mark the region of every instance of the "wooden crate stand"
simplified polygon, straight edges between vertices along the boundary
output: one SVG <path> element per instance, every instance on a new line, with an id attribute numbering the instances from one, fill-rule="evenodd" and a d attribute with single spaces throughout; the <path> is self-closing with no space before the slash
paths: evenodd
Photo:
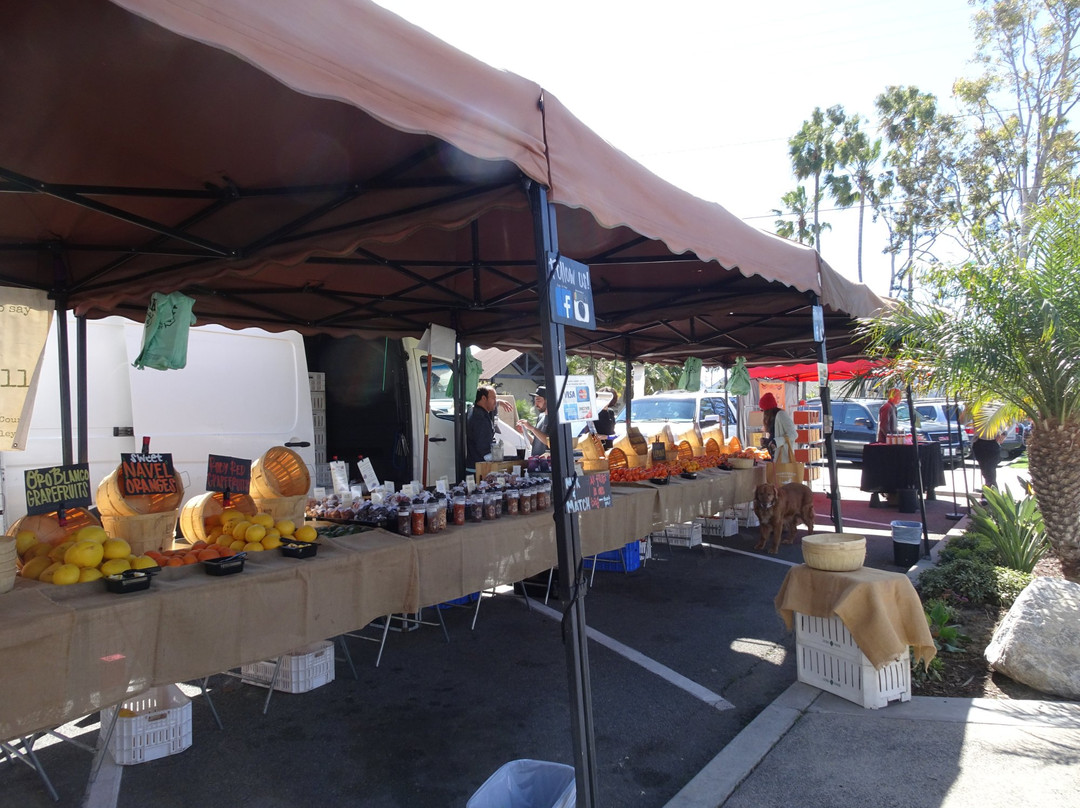
<path id="1" fill-rule="evenodd" d="M 884 707 L 892 700 L 909 701 L 911 697 L 910 657 L 907 653 L 877 671 L 860 649 L 839 617 L 819 618 L 795 612 L 795 619 L 798 680 L 839 696 L 869 709 Z"/>

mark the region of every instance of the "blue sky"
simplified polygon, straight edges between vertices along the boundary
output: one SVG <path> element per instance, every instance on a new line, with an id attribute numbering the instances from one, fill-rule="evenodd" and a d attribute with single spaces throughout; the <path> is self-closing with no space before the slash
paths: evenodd
<path id="1" fill-rule="evenodd" d="M 939 97 L 945 110 L 952 111 L 951 86 L 956 77 L 973 73 L 968 63 L 975 52 L 970 27 L 971 8 L 965 0 L 851 0 L 751 3 L 722 0 L 622 0 L 551 0 L 542 4 L 503 0 L 376 0 L 379 4 L 493 66 L 515 72 L 543 85 L 600 135 L 662 177 L 696 195 L 718 203 L 753 225 L 771 231 L 781 195 L 795 187 L 786 143 L 815 108 L 841 104 L 847 112 L 874 118 L 874 99 L 890 84 L 914 85 Z M 829 210 L 821 216 L 834 227 L 823 234 L 821 246 L 824 258 L 843 275 L 856 280 L 856 213 Z M 864 251 L 864 281 L 881 294 L 888 288 L 889 262 L 881 253 L 886 231 L 872 226 Z"/>

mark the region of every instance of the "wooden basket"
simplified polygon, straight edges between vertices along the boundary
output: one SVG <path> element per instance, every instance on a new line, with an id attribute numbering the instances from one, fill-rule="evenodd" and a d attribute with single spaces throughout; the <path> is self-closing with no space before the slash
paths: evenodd
<path id="1" fill-rule="evenodd" d="M 754 467 L 754 460 L 750 458 L 736 457 L 730 457 L 727 462 L 732 468 L 741 469 L 748 469 Z"/>
<path id="2" fill-rule="evenodd" d="M 175 511 L 179 509 L 184 496 L 184 488 L 179 472 L 174 469 L 176 491 L 172 493 L 126 496 L 122 493 L 124 480 L 122 464 L 103 479 L 97 489 L 96 498 L 97 507 L 102 515 L 115 516 L 128 516 Z"/>
<path id="3" fill-rule="evenodd" d="M 605 459 L 606 455 L 606 451 L 601 440 L 598 436 L 589 433 L 580 437 L 577 442 L 577 449 L 581 450 L 585 460 L 595 461 Z"/>
<path id="4" fill-rule="evenodd" d="M 206 492 L 189 500 L 180 511 L 180 528 L 185 539 L 192 543 L 201 540 L 206 541 L 208 533 L 206 521 L 215 517 L 220 517 L 224 510 L 224 495 L 220 492 Z M 252 498 L 245 494 L 230 494 L 230 507 L 248 515 L 255 515 L 258 511 Z"/>
<path id="5" fill-rule="evenodd" d="M 304 523 L 306 507 L 308 498 L 307 494 L 294 496 L 266 498 L 254 497 L 254 502 L 258 512 L 265 512 L 274 518 L 275 522 L 282 520 L 291 520 L 298 526 Z"/>
<path id="6" fill-rule="evenodd" d="M 91 525 L 101 526 L 101 522 L 87 510 L 82 508 L 70 508 L 65 510 L 66 523 L 63 527 L 59 524 L 57 512 L 37 515 L 27 515 L 16 521 L 7 531 L 7 535 L 12 536 L 23 530 L 32 531 L 37 537 L 39 543 L 61 544 L 82 528 Z"/>
<path id="7" fill-rule="evenodd" d="M 0 538 L 0 594 L 10 591 L 14 586 L 17 568 L 16 542 L 14 538 Z"/>
<path id="8" fill-rule="evenodd" d="M 828 571 L 851 571 L 859 569 L 865 560 L 866 546 L 865 537 L 856 534 L 838 533 L 806 535 L 802 540 L 802 549 L 804 561 L 807 565 L 816 569 Z"/>
<path id="9" fill-rule="evenodd" d="M 144 555 L 147 551 L 171 548 L 180 511 L 175 509 L 171 511 L 125 516 L 102 515 L 102 525 L 110 537 L 121 538 L 127 541 L 135 555 Z"/>
<path id="10" fill-rule="evenodd" d="M 705 453 L 707 456 L 718 457 L 721 453 L 721 446 L 719 442 L 712 438 L 708 438 L 705 443 Z"/>
<path id="11" fill-rule="evenodd" d="M 626 467 L 631 468 L 643 467 L 649 465 L 649 447 L 645 439 L 636 427 L 630 427 L 625 435 L 619 438 L 615 443 L 613 451 L 617 448 L 624 454 L 626 461 Z"/>
<path id="12" fill-rule="evenodd" d="M 252 463 L 251 472 L 250 495 L 267 499 L 278 497 L 290 497 L 308 494 L 310 487 L 310 474 L 306 465 L 300 455 L 285 446 L 277 446 L 270 449 Z"/>

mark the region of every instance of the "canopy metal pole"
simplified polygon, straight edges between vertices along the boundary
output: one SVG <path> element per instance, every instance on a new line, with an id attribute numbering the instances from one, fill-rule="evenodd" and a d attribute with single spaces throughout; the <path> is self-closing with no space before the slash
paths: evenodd
<path id="1" fill-rule="evenodd" d="M 564 327 L 551 321 L 549 307 L 549 286 L 551 266 L 558 254 L 558 246 L 554 206 L 548 202 L 545 188 L 531 181 L 528 187 L 533 216 L 538 280 L 539 313 L 542 327 L 545 380 L 549 396 L 548 422 L 552 460 L 552 481 L 559 575 L 559 596 L 564 606 L 563 633 L 569 682 L 578 808 L 591 808 L 599 804 L 596 777 L 595 737 L 593 724 L 584 599 L 587 588 L 582 566 L 579 524 L 576 515 L 566 510 L 567 491 L 574 478 L 573 441 L 569 423 L 560 422 L 562 394 L 561 384 L 567 376 Z"/>
<path id="2" fill-rule="evenodd" d="M 951 417 L 949 411 L 949 400 L 946 394 L 945 401 L 945 411 L 948 439 L 950 447 L 952 443 L 952 424 L 954 419 L 957 430 L 959 458 L 962 469 L 962 474 L 966 475 L 963 463 L 963 447 L 961 435 L 961 425 L 959 421 L 959 403 L 957 398 L 956 415 L 955 419 Z M 956 478 L 955 473 L 957 460 L 954 456 L 950 471 L 953 505 L 953 511 L 945 515 L 948 520 L 959 520 L 963 515 L 959 510 L 956 495 Z"/>
<path id="3" fill-rule="evenodd" d="M 916 412 L 914 406 L 911 384 L 907 384 L 907 399 L 910 428 L 914 453 L 914 459 L 916 471 L 917 487 L 917 493 L 923 529 L 923 557 L 928 559 L 930 552 L 924 495 L 924 482 L 922 476 L 922 472 L 916 421 Z"/>
<path id="4" fill-rule="evenodd" d="M 86 318 L 82 316 L 76 316 L 76 413 L 78 445 L 78 463 L 89 463 L 88 440 L 88 382 L 87 359 L 87 327 Z"/>
<path id="5" fill-rule="evenodd" d="M 70 465 L 74 462 L 71 402 L 71 392 L 66 301 L 63 296 L 57 296 L 55 304 L 58 348 L 59 401 L 63 465 Z"/>
<path id="6" fill-rule="evenodd" d="M 828 384 L 828 375 L 826 371 L 825 378 L 819 378 L 819 395 L 822 411 L 822 424 L 825 440 L 825 449 L 830 479 L 828 495 L 830 501 L 830 512 L 836 533 L 843 533 L 843 524 L 836 453 L 832 425 L 831 399 Z M 812 293 L 811 300 L 814 310 L 814 329 L 815 351 L 818 363 L 827 367 L 828 363 L 824 333 L 823 314 L 818 296 Z M 820 328 L 817 321 L 821 317 Z"/>

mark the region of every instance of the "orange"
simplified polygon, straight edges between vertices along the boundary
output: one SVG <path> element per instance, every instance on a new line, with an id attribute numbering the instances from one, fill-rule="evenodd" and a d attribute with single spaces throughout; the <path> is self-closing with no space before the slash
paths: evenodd
<path id="1" fill-rule="evenodd" d="M 196 552 L 189 552 L 181 556 L 183 566 L 184 565 L 189 565 L 197 563 L 199 559 Z"/>
<path id="2" fill-rule="evenodd" d="M 176 567 L 183 566 L 184 562 L 178 557 L 174 556 L 167 560 L 164 566 L 172 567 Z"/>
<path id="3" fill-rule="evenodd" d="M 206 549 L 200 550 L 197 554 L 197 561 L 203 561 L 215 559 L 220 557 L 220 552 L 216 549 Z"/>

